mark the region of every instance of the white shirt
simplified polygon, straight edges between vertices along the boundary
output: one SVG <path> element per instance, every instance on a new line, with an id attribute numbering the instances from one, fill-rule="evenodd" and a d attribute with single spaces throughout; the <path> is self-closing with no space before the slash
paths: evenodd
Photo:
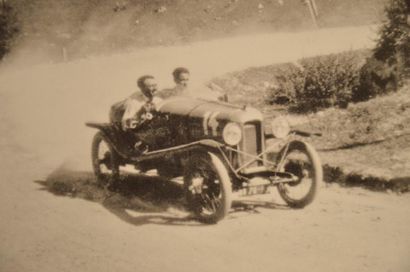
<path id="1" fill-rule="evenodd" d="M 124 101 L 124 106 L 125 110 L 121 120 L 122 126 L 124 130 L 130 128 L 128 123 L 127 120 L 131 120 L 133 119 L 138 121 L 139 117 L 138 114 L 142 108 L 149 100 L 146 96 L 139 92 L 135 92 L 137 93 L 134 93 Z M 154 97 L 152 101 L 151 101 L 154 105 L 157 109 L 162 102 L 162 98 Z"/>

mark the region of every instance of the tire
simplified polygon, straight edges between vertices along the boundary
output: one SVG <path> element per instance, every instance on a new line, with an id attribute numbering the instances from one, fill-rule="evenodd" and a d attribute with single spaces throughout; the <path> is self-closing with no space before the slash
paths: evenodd
<path id="1" fill-rule="evenodd" d="M 314 148 L 310 145 L 301 141 L 294 141 L 290 143 L 286 155 L 283 148 L 278 157 L 279 162 L 283 159 L 282 166 L 279 171 L 283 171 L 290 172 L 299 178 L 296 182 L 288 183 L 280 183 L 277 187 L 279 193 L 282 198 L 290 207 L 297 208 L 302 208 L 311 203 L 316 196 L 318 184 L 322 182 L 323 178 L 323 171 L 319 156 Z M 299 191 L 301 191 L 299 198 L 293 195 Z"/>
<path id="2" fill-rule="evenodd" d="M 119 177 L 119 169 L 118 156 L 113 148 L 106 139 L 103 133 L 100 131 L 95 134 L 92 143 L 92 149 L 91 153 L 93 170 L 98 184 L 103 186 L 107 186 L 113 184 L 118 181 Z"/>
<path id="3" fill-rule="evenodd" d="M 185 166 L 184 177 L 184 185 L 188 207 L 195 215 L 200 222 L 210 224 L 215 224 L 227 215 L 231 206 L 232 186 L 230 178 L 226 168 L 220 159 L 215 154 L 207 152 L 195 155 L 191 157 Z"/>

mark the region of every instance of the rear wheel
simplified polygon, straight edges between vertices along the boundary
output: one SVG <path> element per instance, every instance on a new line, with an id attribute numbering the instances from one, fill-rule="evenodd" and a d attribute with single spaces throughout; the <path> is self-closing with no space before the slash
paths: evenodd
<path id="1" fill-rule="evenodd" d="M 312 146 L 306 143 L 299 141 L 295 141 L 290 143 L 286 153 L 284 149 L 278 157 L 281 166 L 279 170 L 293 174 L 297 178 L 295 181 L 287 183 L 280 183 L 277 188 L 280 195 L 289 206 L 296 208 L 302 208 L 312 202 L 316 194 L 318 183 L 322 182 L 323 174 L 321 163 L 318 154 Z"/>
<path id="2" fill-rule="evenodd" d="M 231 206 L 231 201 L 232 187 L 228 172 L 220 159 L 215 154 L 209 153 L 202 153 L 191 157 L 185 168 L 184 181 L 184 185 L 189 209 L 194 212 L 200 222 L 211 224 L 216 223 L 227 215 Z"/>
<path id="3" fill-rule="evenodd" d="M 95 176 L 99 185 L 106 186 L 114 183 L 118 181 L 119 175 L 119 168 L 118 155 L 110 144 L 106 139 L 103 133 L 99 131 L 96 134 L 93 139 L 92 146 L 92 163 Z"/>

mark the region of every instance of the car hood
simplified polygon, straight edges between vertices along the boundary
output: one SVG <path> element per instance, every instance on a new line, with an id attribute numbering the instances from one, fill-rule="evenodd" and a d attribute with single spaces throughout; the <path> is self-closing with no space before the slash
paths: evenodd
<path id="1" fill-rule="evenodd" d="M 208 118 L 209 116 L 221 120 L 226 120 L 234 122 L 243 123 L 253 121 L 262 121 L 263 117 L 261 112 L 251 107 L 246 106 L 242 107 L 223 102 L 215 101 L 210 101 L 197 98 L 187 97 L 176 97 L 165 100 L 159 107 L 159 112 L 188 116 L 194 118 Z"/>

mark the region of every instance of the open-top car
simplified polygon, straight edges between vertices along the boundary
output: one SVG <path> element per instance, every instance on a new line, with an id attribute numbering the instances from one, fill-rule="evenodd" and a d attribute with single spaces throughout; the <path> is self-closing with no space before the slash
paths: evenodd
<path id="1" fill-rule="evenodd" d="M 276 186 L 281 197 L 290 207 L 301 208 L 313 201 L 319 183 L 322 179 L 322 167 L 317 153 L 311 145 L 292 135 L 307 134 L 291 130 L 285 118 L 279 116 L 270 123 L 270 129 L 266 129 L 261 112 L 248 106 L 238 106 L 223 102 L 211 101 L 187 97 L 176 97 L 167 100 L 144 122 L 134 130 L 143 145 L 142 152 L 135 154 L 134 145 L 126 141 L 120 128 L 111 123 L 87 123 L 87 126 L 99 129 L 93 140 L 92 147 L 92 161 L 95 174 L 98 181 L 106 184 L 116 182 L 120 179 L 120 167 L 130 164 L 142 172 L 155 169 L 160 176 L 171 178 L 182 176 L 188 207 L 197 217 L 200 222 L 215 223 L 225 217 L 231 207 L 232 191 L 242 190 L 255 193 L 266 193 L 269 186 Z M 259 190 L 251 190 L 254 186 Z M 269 139 L 270 145 L 265 144 Z"/>

